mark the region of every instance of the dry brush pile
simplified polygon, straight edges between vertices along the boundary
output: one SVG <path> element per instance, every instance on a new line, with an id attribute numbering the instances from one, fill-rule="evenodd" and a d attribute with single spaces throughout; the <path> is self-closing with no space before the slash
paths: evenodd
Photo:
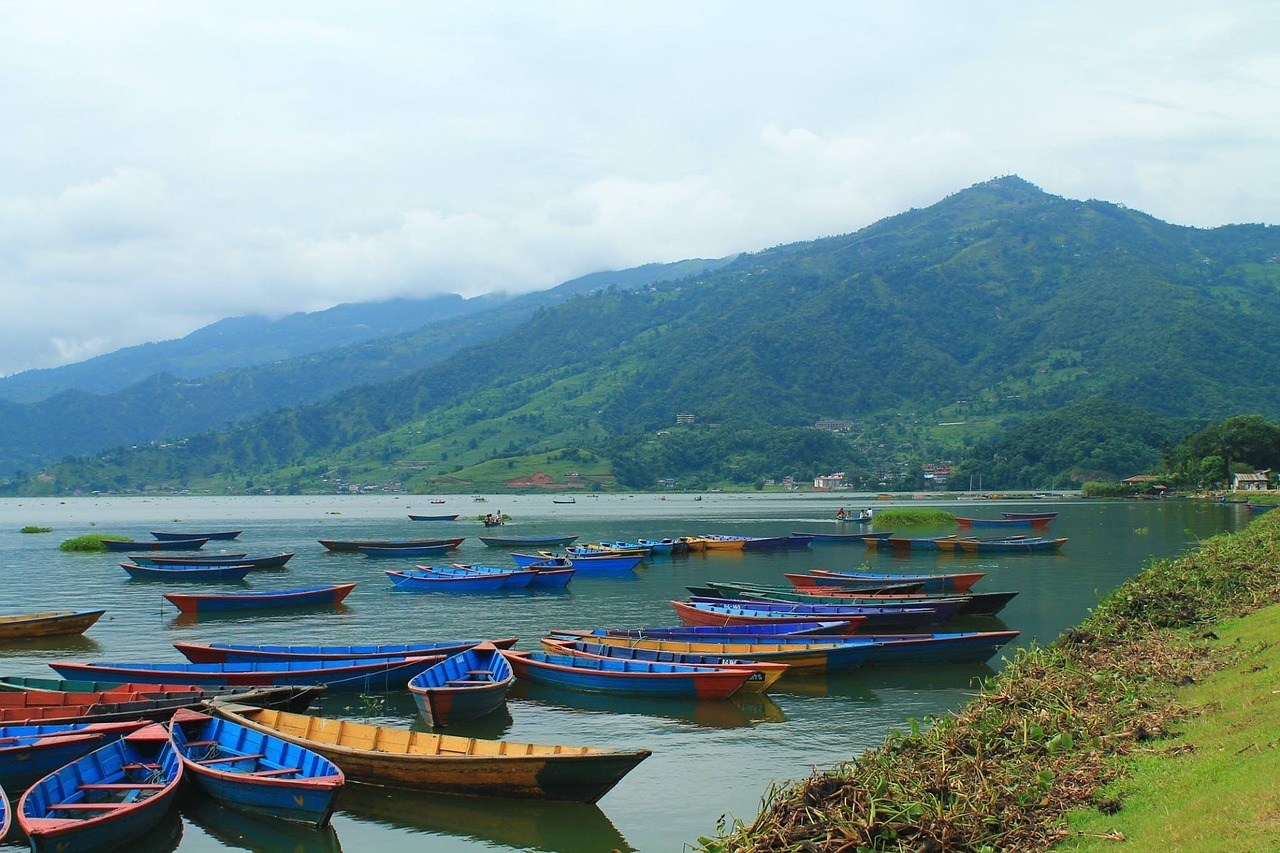
<path id="1" fill-rule="evenodd" d="M 761 814 L 751 826 L 737 825 L 719 838 L 699 839 L 703 851 L 1000 851 L 1043 849 L 1069 833 L 1061 818 L 1072 809 L 1091 804 L 1104 809 L 1117 807 L 1101 798 L 1100 788 L 1123 771 L 1123 757 L 1163 734 L 1186 712 L 1176 704 L 1173 687 L 1189 683 L 1231 659 L 1230 650 L 1212 651 L 1213 624 L 1280 600 L 1280 511 L 1259 517 L 1241 533 L 1214 538 L 1181 560 L 1155 561 L 1104 600 L 1083 624 L 1046 647 L 1022 651 L 960 712 L 888 737 L 884 745 L 847 764 L 771 791 Z"/>

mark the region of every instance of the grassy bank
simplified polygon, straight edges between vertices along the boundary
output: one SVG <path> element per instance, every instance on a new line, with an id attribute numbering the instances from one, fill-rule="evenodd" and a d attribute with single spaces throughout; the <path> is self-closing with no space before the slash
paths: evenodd
<path id="1" fill-rule="evenodd" d="M 1091 806 L 1114 813 L 1124 800 L 1110 784 L 1129 773 L 1132 759 L 1167 749 L 1169 732 L 1187 725 L 1191 714 L 1180 690 L 1242 660 L 1242 646 L 1216 640 L 1215 626 L 1280 600 L 1280 512 L 1261 516 L 1240 533 L 1211 540 L 1183 559 L 1155 562 L 1106 598 L 1086 621 L 1048 646 L 1019 653 L 968 706 L 930 726 L 891 736 L 885 744 L 850 763 L 772 791 L 761 814 L 751 826 L 737 826 L 720 838 L 702 840 L 704 850 L 850 851 L 854 850 L 989 851 L 1042 849 L 1081 835 L 1064 820 L 1067 813 Z M 1080 819 L 1079 827 L 1104 835 L 1106 824 Z M 1274 821 L 1274 796 L 1265 806 Z M 1227 693 L 1223 707 L 1238 700 Z M 1204 787 L 1193 779 L 1188 788 Z"/>

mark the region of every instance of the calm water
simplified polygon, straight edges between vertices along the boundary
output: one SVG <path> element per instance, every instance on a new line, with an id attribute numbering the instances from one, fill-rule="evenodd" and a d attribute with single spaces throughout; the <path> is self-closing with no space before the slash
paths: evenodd
<path id="1" fill-rule="evenodd" d="M 443 506 L 408 497 L 69 499 L 0 501 L 0 546 L 7 583 L 0 587 L 0 614 L 70 607 L 106 607 L 109 613 L 83 638 L 0 650 L 4 674 L 51 675 L 47 660 L 182 660 L 170 645 L 175 640 L 316 643 L 376 642 L 516 635 L 527 649 L 548 629 L 674 624 L 668 600 L 684 596 L 684 584 L 729 578 L 782 583 L 782 573 L 819 567 L 988 572 L 979 589 L 1021 591 L 999 620 L 971 621 L 965 628 L 1012 628 L 1023 632 L 1016 645 L 1051 638 L 1083 617 L 1100 596 L 1134 573 L 1151 557 L 1179 555 L 1201 539 L 1248 523 L 1247 510 L 1187 502 L 945 503 L 958 514 L 997 518 L 999 509 L 1060 510 L 1050 531 L 1071 540 L 1058 555 L 963 556 L 927 552 L 906 557 L 869 552 L 860 545 L 826 545 L 802 552 L 656 558 L 629 580 L 575 578 L 568 591 L 443 595 L 394 594 L 382 570 L 412 563 L 327 553 L 316 539 L 471 536 L 451 561 L 508 565 L 505 553 L 483 547 L 475 516 L 500 509 L 514 517 L 505 535 L 580 534 L 584 540 L 650 538 L 709 532 L 774 535 L 796 530 L 837 532 L 833 516 L 838 505 L 861 506 L 847 497 L 683 495 L 579 497 L 575 505 L 554 505 L 550 496 L 451 498 Z M 699 835 L 713 833 L 721 815 L 751 820 L 771 780 L 793 778 L 856 755 L 910 718 L 943 712 L 962 704 L 988 666 L 953 666 L 916 670 L 885 668 L 818 680 L 783 681 L 767 699 L 647 703 L 516 685 L 506 713 L 453 731 L 482 737 L 650 749 L 654 752 L 595 807 L 411 795 L 351 785 L 341 795 L 331 831 L 312 833 L 195 802 L 157 832 L 149 849 L 445 850 L 674 851 Z M 254 573 L 248 586 L 265 589 L 344 581 L 360 583 L 339 611 L 248 618 L 182 619 L 160 596 L 170 586 L 129 580 L 113 556 L 63 554 L 55 548 L 65 538 L 93 531 L 147 539 L 149 530 L 244 529 L 238 542 L 206 545 L 207 551 L 297 552 L 286 571 Z M 394 725 L 422 727 L 406 693 L 381 700 L 328 696 L 319 710 Z M 409 522 L 407 513 L 461 512 L 458 522 Z M 28 524 L 54 527 L 53 534 L 21 535 L 15 531 Z"/>

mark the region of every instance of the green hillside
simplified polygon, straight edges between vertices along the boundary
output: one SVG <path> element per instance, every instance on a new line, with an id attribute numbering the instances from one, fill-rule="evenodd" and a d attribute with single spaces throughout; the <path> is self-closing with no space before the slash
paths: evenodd
<path id="1" fill-rule="evenodd" d="M 1109 438 L 1108 461 L 1177 436 L 1183 417 L 1207 420 L 1242 412 L 1280 413 L 1280 344 L 1264 331 L 1268 317 L 1280 316 L 1280 230 L 1239 225 L 1205 231 L 1175 226 L 1115 205 L 1054 197 L 1015 177 L 981 183 L 931 206 L 892 217 L 855 233 L 745 255 L 717 271 L 639 291 L 600 292 L 540 309 L 519 328 L 406 377 L 349 390 L 332 401 L 266 415 L 226 432 L 208 433 L 168 447 L 128 449 L 55 467 L 24 489 L 55 490 L 160 487 L 324 491 L 355 482 L 416 490 L 466 489 L 494 482 L 494 461 L 514 479 L 542 470 L 547 454 L 582 453 L 596 482 L 642 489 L 673 478 L 679 486 L 748 485 L 835 470 L 865 471 L 872 478 L 929 458 L 967 458 L 1005 428 L 1088 399 L 1099 400 L 1089 417 L 1116 403 L 1117 434 Z M 1048 461 L 1045 476 L 1080 468 L 1082 459 Z M 818 420 L 849 421 L 848 433 L 812 429 Z M 696 424 L 675 426 L 678 413 L 695 414 Z"/>

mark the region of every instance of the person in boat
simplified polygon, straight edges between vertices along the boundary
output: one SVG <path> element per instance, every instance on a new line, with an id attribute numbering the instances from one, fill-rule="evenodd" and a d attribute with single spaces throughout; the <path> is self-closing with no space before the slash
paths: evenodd
<path id="1" fill-rule="evenodd" d="M 846 511 L 844 507 L 840 507 L 836 515 L 837 519 L 843 519 L 847 517 Z"/>

